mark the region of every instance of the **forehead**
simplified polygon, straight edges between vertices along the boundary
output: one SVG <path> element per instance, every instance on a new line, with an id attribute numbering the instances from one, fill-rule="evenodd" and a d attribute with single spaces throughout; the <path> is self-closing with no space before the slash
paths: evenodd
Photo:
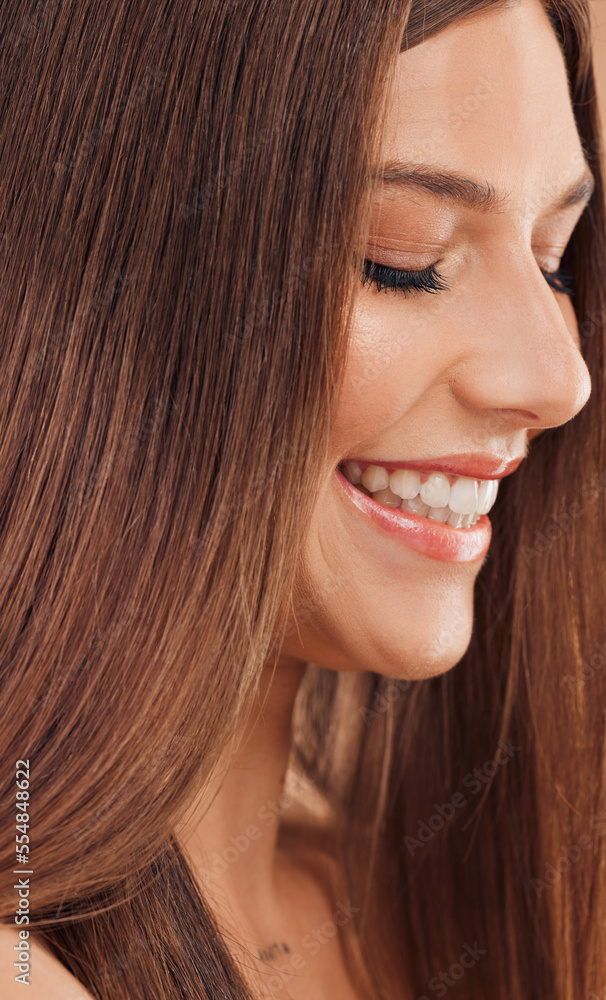
<path id="1" fill-rule="evenodd" d="M 524 0 L 509 9 L 483 10 L 480 15 L 462 18 L 424 42 L 399 55 L 387 105 L 380 159 L 381 163 L 397 160 L 436 164 L 468 176 L 487 179 L 499 190 L 532 202 L 550 203 L 550 187 L 554 195 L 583 172 L 584 158 L 570 99 L 565 61 L 553 29 L 539 0 Z"/>

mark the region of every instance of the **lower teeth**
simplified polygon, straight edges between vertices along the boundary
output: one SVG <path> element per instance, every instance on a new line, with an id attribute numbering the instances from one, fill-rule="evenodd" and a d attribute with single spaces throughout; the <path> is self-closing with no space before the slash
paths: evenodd
<path id="1" fill-rule="evenodd" d="M 355 488 L 384 506 L 394 509 L 400 509 L 417 514 L 439 523 L 445 523 L 456 528 L 469 528 L 476 524 L 482 515 L 476 513 L 472 514 L 460 514 L 453 511 L 447 506 L 442 508 L 431 508 L 421 500 L 420 496 L 410 499 L 401 499 L 389 489 L 378 491 L 373 494 L 361 484 L 355 484 Z"/>

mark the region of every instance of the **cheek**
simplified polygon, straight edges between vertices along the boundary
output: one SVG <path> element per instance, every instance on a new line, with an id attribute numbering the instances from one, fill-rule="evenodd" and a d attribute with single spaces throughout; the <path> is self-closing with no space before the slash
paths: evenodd
<path id="1" fill-rule="evenodd" d="M 336 450 L 343 455 L 353 446 L 384 433 L 423 393 L 439 368 L 439 357 L 432 358 L 430 331 L 435 330 L 436 309 L 428 302 L 421 309 L 408 301 L 403 309 L 400 292 L 383 291 L 360 295 L 354 311 L 343 383 L 333 423 L 333 440 Z"/>

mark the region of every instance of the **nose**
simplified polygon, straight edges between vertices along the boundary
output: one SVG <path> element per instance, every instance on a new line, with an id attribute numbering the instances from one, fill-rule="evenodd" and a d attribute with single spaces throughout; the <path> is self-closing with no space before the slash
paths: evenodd
<path id="1" fill-rule="evenodd" d="M 481 292 L 468 312 L 471 321 L 465 337 L 471 336 L 469 353 L 450 373 L 450 388 L 463 404 L 484 411 L 495 411 L 508 422 L 528 429 L 553 427 L 566 423 L 582 409 L 591 394 L 591 377 L 580 350 L 576 317 L 569 297 L 555 292 L 547 283 L 534 258 L 517 255 L 504 268 L 502 254 L 497 270 L 487 273 L 480 284 Z"/>

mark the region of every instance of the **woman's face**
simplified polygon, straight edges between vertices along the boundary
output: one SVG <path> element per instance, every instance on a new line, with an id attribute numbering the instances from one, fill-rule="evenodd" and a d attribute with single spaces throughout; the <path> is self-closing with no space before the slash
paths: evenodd
<path id="1" fill-rule="evenodd" d="M 541 429 L 566 423 L 586 404 L 591 386 L 570 298 L 552 287 L 542 272 L 554 272 L 591 192 L 588 187 L 566 208 L 557 207 L 564 194 L 588 173 L 572 111 L 563 54 L 539 0 L 523 0 L 517 7 L 461 20 L 399 57 L 388 109 L 380 168 L 394 167 L 376 199 L 365 257 L 381 265 L 405 271 L 421 271 L 433 265 L 448 288 L 434 293 L 358 283 L 345 383 L 332 422 L 330 453 L 296 581 L 293 611 L 283 654 L 336 669 L 373 670 L 391 677 L 422 678 L 455 666 L 467 648 L 472 631 L 474 583 L 489 547 L 490 523 L 485 514 L 473 527 L 454 527 L 467 505 L 495 499 L 485 480 L 503 477 L 508 462 L 525 457 L 529 440 Z M 500 202 L 469 202 L 472 183 L 493 188 Z M 396 163 L 423 167 L 424 177 L 396 180 Z M 470 179 L 455 185 L 427 176 L 430 167 Z M 426 514 L 402 511 L 394 485 L 403 497 L 421 486 L 421 493 L 408 501 Z M 365 493 L 345 481 L 337 468 L 347 462 L 351 480 L 364 473 Z"/>

